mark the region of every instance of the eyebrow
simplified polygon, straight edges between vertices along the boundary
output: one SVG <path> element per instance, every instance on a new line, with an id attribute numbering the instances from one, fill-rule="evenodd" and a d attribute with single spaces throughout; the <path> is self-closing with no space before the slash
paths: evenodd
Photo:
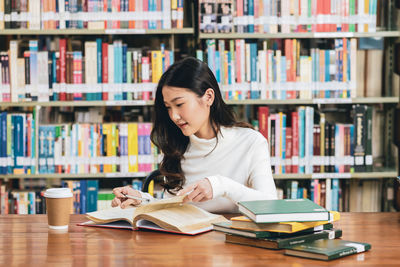
<path id="1" fill-rule="evenodd" d="M 175 97 L 175 98 L 171 100 L 171 104 L 172 103 L 184 97 Z M 169 102 L 165 101 L 164 100 L 164 104 L 167 104 Z"/>

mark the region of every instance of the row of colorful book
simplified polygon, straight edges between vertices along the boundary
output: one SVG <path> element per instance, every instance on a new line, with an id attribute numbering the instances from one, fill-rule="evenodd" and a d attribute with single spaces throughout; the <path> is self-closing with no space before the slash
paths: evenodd
<path id="1" fill-rule="evenodd" d="M 47 185 L 43 185 L 43 183 L 37 183 L 41 185 L 32 187 L 33 183 L 28 182 L 20 184 L 19 188 L 10 188 L 10 185 L 0 183 L 0 214 L 46 214 L 46 202 L 43 194 Z M 99 180 L 83 179 L 81 180 L 63 180 L 58 186 L 70 188 L 73 195 L 71 206 L 71 214 L 84 214 L 88 212 L 107 209 L 111 208 L 111 203 L 115 196 L 113 194 L 111 189 L 99 189 Z M 132 189 L 141 190 L 142 186 L 142 180 L 136 179 L 132 179 Z M 149 193 L 153 195 L 153 183 L 149 187 Z M 42 181 L 45 179 L 37 179 Z"/>
<path id="2" fill-rule="evenodd" d="M 303 41 L 295 39 L 286 39 L 282 41 L 270 42 L 264 41 L 262 49 L 258 48 L 257 42 L 242 39 L 230 40 L 206 40 L 206 51 L 198 50 L 197 57 L 207 63 L 221 85 L 225 99 L 302 99 L 325 98 L 351 98 L 356 96 L 357 39 L 344 39 L 334 39 L 330 49 L 310 48 L 305 56 L 302 46 Z"/>
<path id="3" fill-rule="evenodd" d="M 16 113 L 0 112 L 0 174 L 32 174 L 36 173 L 36 146 L 35 142 L 36 138 L 36 122 L 35 113 Z"/>
<path id="4" fill-rule="evenodd" d="M 127 44 L 118 39 L 110 44 L 99 38 L 94 41 L 88 41 L 80 44 L 85 49 L 71 51 L 66 48 L 71 46 L 70 39 L 59 38 L 47 44 L 39 44 L 38 40 L 29 40 L 29 50 L 23 50 L 26 41 L 10 41 L 10 50 L 6 52 L 0 52 L 0 65 L 1 69 L 0 86 L 0 102 L 14 102 L 37 101 L 46 102 L 50 101 L 101 100 L 132 100 L 136 99 L 147 100 L 151 99 L 157 83 L 162 74 L 174 61 L 174 53 L 166 49 L 163 43 L 160 50 L 147 50 L 128 48 Z M 48 52 L 49 47 L 59 47 Z"/>
<path id="5" fill-rule="evenodd" d="M 92 173 L 120 173 L 124 174 L 141 172 L 146 173 L 158 168 L 159 158 L 158 149 L 150 142 L 151 123 L 120 123 L 43 125 L 38 128 L 38 148 L 35 144 L 35 120 L 32 113 L 13 113 L 1 112 L 0 117 L 0 174 L 20 174 L 53 173 L 87 174 Z M 36 151 L 38 151 L 38 162 L 36 162 Z"/>
<path id="6" fill-rule="evenodd" d="M 183 28 L 184 6 L 184 0 L 89 0 L 85 1 L 69 0 L 48 0 L 44 1 L 38 0 L 0 0 L 0 29 L 30 29 L 34 30 L 45 29 L 128 29 L 136 30 L 141 29 L 160 29 Z"/>
<path id="7" fill-rule="evenodd" d="M 377 21 L 377 10 L 378 0 L 373 0 L 358 1 L 354 0 L 326 0 L 322 1 L 316 0 L 301 0 L 297 1 L 283 0 L 199 0 L 200 12 L 199 17 L 200 31 L 204 33 L 270 33 L 311 32 L 375 32 Z"/>
<path id="8" fill-rule="evenodd" d="M 353 116 L 352 123 L 335 123 L 327 121 L 323 112 L 316 113 L 313 107 L 307 107 L 301 106 L 296 108 L 296 110 L 288 113 L 281 112 L 269 114 L 269 107 L 264 106 L 258 107 L 258 121 L 257 123 L 259 130 L 269 142 L 270 150 L 271 164 L 275 174 L 288 173 L 344 173 L 372 171 L 373 162 L 372 151 L 372 107 L 365 105 L 355 105 L 352 110 Z"/>
<path id="9" fill-rule="evenodd" d="M 140 172 L 150 172 L 157 169 L 159 158 L 158 151 L 154 145 L 150 142 L 150 135 L 152 127 L 152 123 L 105 123 L 103 124 L 65 124 L 60 126 L 48 125 L 39 127 L 39 173 L 66 173 L 77 174 L 100 173 L 120 173 L 124 174 Z"/>
<path id="10" fill-rule="evenodd" d="M 362 252 L 371 249 L 371 244 L 352 241 L 347 241 L 339 239 L 342 235 L 342 230 L 334 226 L 340 219 L 340 214 L 335 211 L 329 211 L 318 205 L 308 199 L 286 199 L 282 200 L 266 200 L 242 201 L 238 203 L 239 212 L 244 216 L 234 217 L 228 222 L 215 223 L 213 226 L 214 230 L 221 232 L 225 234 L 225 242 L 229 243 L 277 250 L 281 249 L 285 249 L 285 255 L 297 256 L 322 260 L 331 260 L 345 256 Z"/>

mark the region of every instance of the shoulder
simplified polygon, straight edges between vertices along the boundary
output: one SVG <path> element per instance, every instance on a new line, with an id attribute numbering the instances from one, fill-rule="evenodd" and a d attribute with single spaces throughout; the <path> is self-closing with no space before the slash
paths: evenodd
<path id="1" fill-rule="evenodd" d="M 252 144 L 259 144 L 266 143 L 267 141 L 263 135 L 260 132 L 250 128 L 240 127 L 224 127 L 222 132 L 224 135 L 224 133 L 238 141 L 244 142 Z"/>

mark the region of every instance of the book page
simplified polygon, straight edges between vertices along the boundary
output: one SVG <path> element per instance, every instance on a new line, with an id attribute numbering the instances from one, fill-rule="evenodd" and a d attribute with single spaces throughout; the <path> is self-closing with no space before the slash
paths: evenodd
<path id="1" fill-rule="evenodd" d="M 210 213 L 195 206 L 190 204 L 179 204 L 181 205 L 168 206 L 158 210 L 154 210 L 150 212 L 146 213 L 138 214 L 135 218 L 134 222 L 140 219 L 145 219 L 151 221 L 155 223 L 161 227 L 167 230 L 183 232 L 188 232 L 207 227 L 211 226 L 212 223 L 227 221 L 223 216 Z"/>
<path id="2" fill-rule="evenodd" d="M 87 218 L 95 222 L 96 223 L 105 223 L 119 220 L 123 220 L 127 221 L 133 225 L 133 221 L 132 219 L 133 214 L 136 209 L 137 208 L 132 207 L 132 208 L 121 209 L 118 205 L 118 207 L 111 208 L 109 209 L 92 212 L 90 212 L 86 214 Z"/>
<path id="3" fill-rule="evenodd" d="M 181 195 L 183 196 L 177 196 L 166 199 L 165 199 L 154 201 L 148 204 L 137 207 L 135 211 L 134 212 L 133 218 L 140 214 L 147 213 L 157 210 L 161 209 L 165 209 L 165 208 L 174 206 L 181 205 L 185 196 L 186 195 Z"/>

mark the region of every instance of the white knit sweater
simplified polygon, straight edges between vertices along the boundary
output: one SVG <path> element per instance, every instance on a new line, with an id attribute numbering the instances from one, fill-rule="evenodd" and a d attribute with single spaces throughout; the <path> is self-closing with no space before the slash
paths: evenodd
<path id="1" fill-rule="evenodd" d="M 217 138 L 207 139 L 200 139 L 194 135 L 190 136 L 190 142 L 187 150 L 181 163 L 183 172 L 186 178 L 186 182 L 184 187 L 204 178 L 208 178 L 212 186 L 213 192 L 213 199 L 205 202 L 193 203 L 196 205 L 210 212 L 222 213 L 237 212 L 237 201 L 272 199 L 277 199 L 276 189 L 271 171 L 269 151 L 267 141 L 259 132 L 248 128 L 236 127 L 229 128 L 225 127 L 221 127 L 221 131 L 218 135 L 218 142 L 216 147 Z"/>

